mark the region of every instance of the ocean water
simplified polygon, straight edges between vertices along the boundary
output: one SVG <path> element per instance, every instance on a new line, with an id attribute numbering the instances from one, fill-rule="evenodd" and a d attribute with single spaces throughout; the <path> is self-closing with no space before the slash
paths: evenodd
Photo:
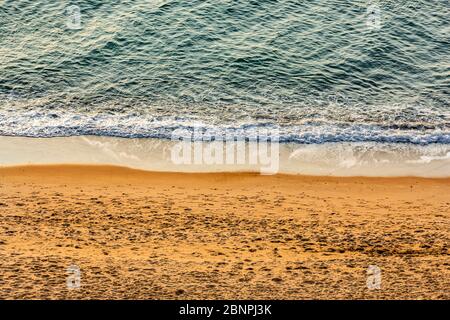
<path id="1" fill-rule="evenodd" d="M 420 146 L 443 145 L 441 157 L 449 152 L 450 142 L 450 2 L 446 0 L 409 1 L 307 0 L 152 0 L 120 1 L 0 0 L 0 135 L 25 137 L 106 136 L 129 138 L 170 138 L 175 128 L 241 129 L 244 136 L 257 127 L 278 126 L 281 142 L 301 144 L 350 143 L 407 144 Z"/>

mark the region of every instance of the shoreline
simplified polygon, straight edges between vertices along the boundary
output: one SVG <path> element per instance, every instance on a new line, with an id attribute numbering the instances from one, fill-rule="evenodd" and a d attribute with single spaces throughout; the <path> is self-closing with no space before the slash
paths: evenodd
<path id="1" fill-rule="evenodd" d="M 450 179 L 413 178 L 329 177 L 286 175 L 263 175 L 252 173 L 175 173 L 151 172 L 111 166 L 53 165 L 0 168 L 0 299 L 14 299 L 250 299 L 448 299 L 450 240 L 448 222 L 450 215 Z M 378 266 L 382 273 L 381 289 L 371 290 L 367 287 L 368 266 Z M 76 289 L 66 288 L 67 269 L 74 265 L 81 269 L 81 287 Z"/>
<path id="2" fill-rule="evenodd" d="M 27 174 L 29 178 L 36 177 L 44 177 L 51 180 L 52 176 L 59 177 L 69 176 L 76 172 L 86 172 L 85 176 L 92 174 L 110 176 L 125 174 L 130 180 L 161 176 L 199 177 L 222 177 L 245 176 L 263 179 L 266 177 L 270 179 L 270 177 L 284 179 L 300 179 L 314 181 L 348 181 L 375 182 L 378 180 L 385 182 L 395 181 L 405 183 L 419 181 L 427 181 L 439 183 L 450 183 L 450 177 L 390 176 L 345 176 L 311 175 L 295 173 L 279 173 L 268 175 L 264 175 L 256 171 L 218 171 L 214 172 L 204 171 L 199 172 L 167 171 L 155 171 L 111 164 L 88 164 L 66 163 L 50 163 L 46 164 L 32 164 L 0 165 L 0 175 L 14 175 L 19 176 Z"/>
<path id="3" fill-rule="evenodd" d="M 235 149 L 232 153 L 232 161 L 227 163 L 230 154 L 227 149 L 223 149 L 223 157 L 215 162 L 208 162 L 207 154 L 218 144 L 204 142 L 200 143 L 200 162 L 196 163 L 195 143 L 188 142 L 185 150 L 180 153 L 179 142 L 156 139 L 137 139 L 85 136 L 56 138 L 29 138 L 0 136 L 0 167 L 20 165 L 58 165 L 63 164 L 86 165 L 114 165 L 149 171 L 168 172 L 259 172 L 267 174 L 285 174 L 346 177 L 344 176 L 398 177 L 450 178 L 450 145 L 435 145 L 421 146 L 404 144 L 354 143 L 330 143 L 317 145 L 279 144 L 272 150 L 272 145 L 268 145 L 264 158 L 256 151 L 259 157 L 250 161 L 250 149 L 261 145 L 246 142 L 243 146 L 244 153 L 243 162 L 238 163 Z M 180 157 L 187 149 L 193 158 L 187 159 Z M 222 144 L 219 148 L 225 148 Z"/>

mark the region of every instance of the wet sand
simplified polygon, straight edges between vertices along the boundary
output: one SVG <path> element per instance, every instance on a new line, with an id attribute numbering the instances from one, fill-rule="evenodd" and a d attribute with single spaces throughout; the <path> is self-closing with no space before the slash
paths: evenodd
<path id="1" fill-rule="evenodd" d="M 450 179 L 394 178 L 340 178 L 280 175 L 269 176 L 247 173 L 192 174 L 147 172 L 108 166 L 26 166 L 0 169 L 0 299 L 67 299 L 335 299 L 450 299 Z M 381 269 L 381 289 L 367 289 L 367 268 L 374 264 Z M 78 265 L 81 271 L 81 286 L 72 290 L 66 286 L 69 265 Z"/>

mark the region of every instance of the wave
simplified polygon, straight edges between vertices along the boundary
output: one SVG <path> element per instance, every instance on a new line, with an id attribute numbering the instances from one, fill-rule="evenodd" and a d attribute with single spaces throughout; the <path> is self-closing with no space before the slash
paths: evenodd
<path id="1" fill-rule="evenodd" d="M 82 136 L 86 135 L 128 138 L 152 138 L 169 139 L 173 138 L 175 133 L 181 131 L 192 133 L 192 140 L 203 139 L 194 135 L 194 131 L 211 135 L 216 139 L 227 139 L 227 135 L 233 132 L 233 139 L 243 139 L 250 140 L 268 135 L 276 136 L 281 143 L 316 144 L 335 142 L 363 142 L 406 143 L 418 145 L 441 144 L 450 144 L 450 126 L 446 121 L 434 122 L 417 121 L 413 123 L 389 121 L 379 122 L 374 122 L 351 119 L 317 118 L 315 113 L 300 120 L 292 116 L 290 121 L 282 121 L 278 118 L 256 117 L 244 117 L 231 121 L 222 115 L 214 117 L 209 112 L 204 116 L 183 116 L 171 115 L 165 116 L 139 113 L 107 112 L 102 113 L 68 112 L 53 110 L 43 112 L 35 109 L 18 112 L 14 110 L 0 112 L 0 135 L 44 138 L 55 137 Z"/>

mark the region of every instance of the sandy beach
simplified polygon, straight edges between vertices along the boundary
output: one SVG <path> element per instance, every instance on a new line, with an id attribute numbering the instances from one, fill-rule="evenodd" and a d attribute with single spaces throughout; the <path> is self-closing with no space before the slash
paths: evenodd
<path id="1" fill-rule="evenodd" d="M 248 173 L 156 173 L 111 166 L 48 165 L 38 166 L 4 167 L 0 171 L 0 299 L 7 299 L 108 299 L 418 299 L 450 299 L 450 276 L 450 179 L 400 178 L 348 178 L 284 175 L 264 176 Z M 369 290 L 367 286 L 367 270 L 370 265 L 378 266 L 382 273 L 381 288 Z M 81 269 L 81 288 L 69 289 L 66 284 L 67 269 L 72 264 Z"/>

